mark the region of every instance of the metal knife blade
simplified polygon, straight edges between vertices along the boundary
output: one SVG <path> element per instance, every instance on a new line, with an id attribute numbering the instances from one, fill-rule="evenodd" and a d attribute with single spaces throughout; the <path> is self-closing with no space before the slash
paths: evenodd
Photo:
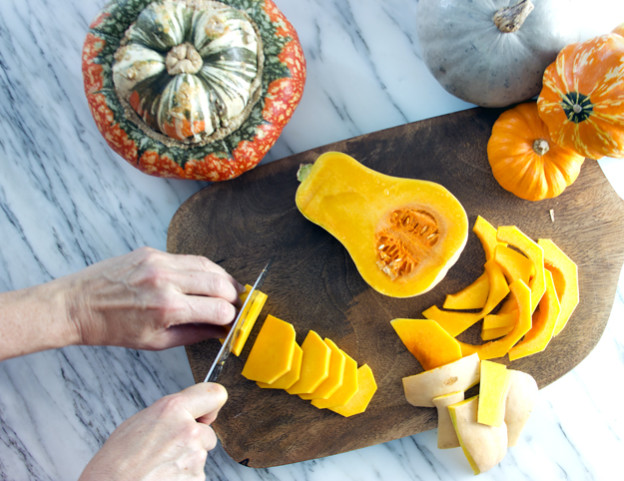
<path id="1" fill-rule="evenodd" d="M 235 319 L 232 324 L 230 329 L 222 345 L 205 378 L 204 382 L 215 382 L 223 368 L 226 360 L 230 353 L 234 339 L 236 339 L 237 333 L 240 328 L 240 324 L 248 304 L 252 302 L 253 295 L 254 291 L 260 287 L 269 268 L 272 261 L 269 261 L 262 270 L 249 292 Z"/>

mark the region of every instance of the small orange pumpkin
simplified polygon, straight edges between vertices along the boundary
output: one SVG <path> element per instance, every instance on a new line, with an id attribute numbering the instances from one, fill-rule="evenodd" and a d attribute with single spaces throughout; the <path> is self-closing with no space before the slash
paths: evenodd
<path id="1" fill-rule="evenodd" d="M 569 45 L 562 49 L 555 60 L 545 71 L 543 78 L 543 86 L 537 101 L 540 116 L 548 126 L 552 139 L 561 146 L 573 149 L 588 158 L 598 159 L 604 156 L 615 157 L 624 157 L 624 35 L 624 25 L 620 25 L 611 33 L 582 42 Z"/>
<path id="2" fill-rule="evenodd" d="M 494 177 L 501 186 L 515 195 L 526 200 L 534 201 L 555 197 L 562 193 L 566 187 L 574 182 L 579 174 L 584 157 L 571 150 L 557 145 L 551 141 L 547 126 L 539 117 L 536 102 L 527 102 L 519 105 L 502 113 L 495 123 L 487 147 L 488 158 Z"/>

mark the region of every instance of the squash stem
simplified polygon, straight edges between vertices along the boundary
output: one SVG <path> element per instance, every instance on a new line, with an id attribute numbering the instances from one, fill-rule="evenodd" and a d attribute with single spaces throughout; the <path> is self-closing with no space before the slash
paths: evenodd
<path id="1" fill-rule="evenodd" d="M 533 149 L 538 155 L 542 156 L 546 154 L 549 150 L 550 148 L 549 143 L 546 139 L 538 138 L 533 143 Z"/>
<path id="2" fill-rule="evenodd" d="M 518 31 L 528 16 L 534 8 L 534 5 L 531 0 L 521 0 L 520 2 L 512 6 L 499 9 L 494 15 L 492 19 L 497 28 L 503 33 L 510 33 Z"/>
<path id="3" fill-rule="evenodd" d="M 297 172 L 297 179 L 299 182 L 303 182 L 308 176 L 313 165 L 314 164 L 307 163 L 309 164 L 301 164 Z"/>

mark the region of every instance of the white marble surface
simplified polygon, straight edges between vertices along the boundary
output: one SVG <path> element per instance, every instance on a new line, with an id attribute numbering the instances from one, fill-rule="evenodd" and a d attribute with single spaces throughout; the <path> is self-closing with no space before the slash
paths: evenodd
<path id="1" fill-rule="evenodd" d="M 79 269 L 91 263 L 145 245 L 165 249 L 168 223 L 181 203 L 204 185 L 196 182 L 164 180 L 147 176 L 127 165 L 107 147 L 91 119 L 82 90 L 80 53 L 87 26 L 106 0 L 0 0 L 0 289 L 7 290 L 39 283 Z M 266 161 L 356 135 L 471 107 L 443 91 L 421 63 L 414 25 L 416 0 L 275 0 L 300 34 L 308 64 L 308 79 L 302 103 Z M 140 352 L 117 348 L 70 347 L 6 361 L 0 364 L 0 480 L 73 480 L 118 423 L 160 397 L 190 385 L 193 381 L 183 348 L 159 352 Z M 512 449 L 502 463 L 479 479 L 532 480 L 621 480 L 621 457 L 624 452 L 624 383 L 624 284 L 620 282 L 610 321 L 598 346 L 576 369 L 541 391 L 539 401 L 518 445 Z M 210 454 L 206 467 L 208 480 L 391 480 L 472 479 L 473 475 L 460 450 L 437 450 L 434 430 L 392 442 L 323 459 L 258 471 L 235 464 L 219 447 Z M 601 163 L 618 192 L 624 191 L 621 163 L 605 160 Z M 616 17 L 602 10 L 603 21 Z"/>

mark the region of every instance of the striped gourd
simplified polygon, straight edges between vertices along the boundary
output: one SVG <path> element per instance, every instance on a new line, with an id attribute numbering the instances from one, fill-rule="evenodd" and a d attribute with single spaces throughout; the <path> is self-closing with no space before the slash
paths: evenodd
<path id="1" fill-rule="evenodd" d="M 296 33 L 271 0 L 228 0 L 221 2 L 209 0 L 115 0 L 93 21 L 83 49 L 83 69 L 86 95 L 96 124 L 111 147 L 132 164 L 148 174 L 215 181 L 233 178 L 257 165 L 278 137 L 300 100 L 305 79 L 305 61 Z"/>

